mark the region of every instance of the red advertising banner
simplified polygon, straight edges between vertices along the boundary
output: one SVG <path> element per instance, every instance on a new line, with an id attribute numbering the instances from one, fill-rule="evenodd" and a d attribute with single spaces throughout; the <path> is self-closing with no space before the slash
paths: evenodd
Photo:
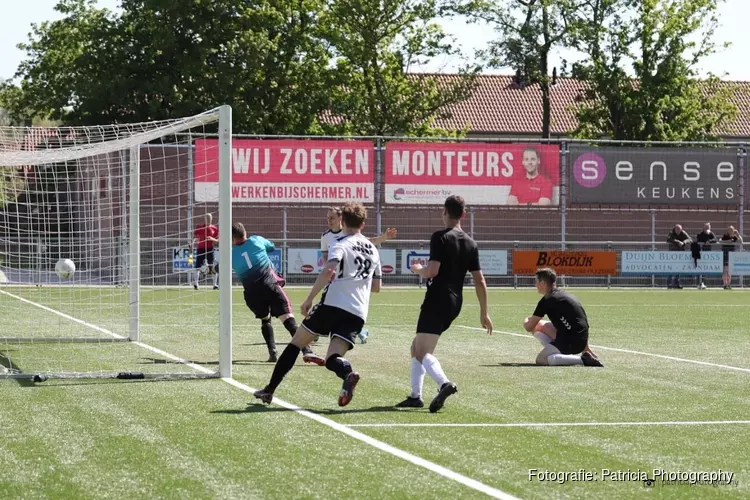
<path id="1" fill-rule="evenodd" d="M 442 204 L 446 197 L 454 194 L 463 196 L 469 205 L 559 205 L 560 165 L 560 154 L 558 145 L 477 143 L 428 143 L 390 142 L 386 144 L 385 159 L 385 202 L 392 204 Z"/>
<path id="2" fill-rule="evenodd" d="M 375 161 L 373 144 L 368 141 L 309 140 L 272 140 L 234 139 L 232 146 L 232 196 L 234 202 L 259 203 L 342 203 L 350 201 L 374 202 Z M 196 139 L 195 144 L 194 167 L 195 177 L 195 202 L 218 202 L 219 176 L 217 139 Z"/>

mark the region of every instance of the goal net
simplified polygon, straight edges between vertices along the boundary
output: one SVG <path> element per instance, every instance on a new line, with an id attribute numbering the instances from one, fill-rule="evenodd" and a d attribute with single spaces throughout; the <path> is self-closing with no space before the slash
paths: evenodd
<path id="1" fill-rule="evenodd" d="M 214 289 L 209 268 L 202 269 L 198 290 L 195 286 L 196 250 L 192 244 L 195 226 L 203 222 L 208 209 L 191 204 L 194 175 L 194 143 L 202 137 L 219 135 L 213 171 L 226 164 L 220 184 L 229 192 L 229 152 L 231 148 L 231 109 L 225 106 L 189 118 L 135 124 L 86 127 L 0 127 L 0 137 L 0 378 L 44 380 L 51 378 L 193 378 L 231 376 L 231 316 L 221 311 L 231 311 L 231 285 L 224 291 Z M 230 252 L 231 202 L 228 196 L 211 215 L 220 230 L 218 247 Z M 71 259 L 77 268 L 71 278 L 60 278 L 54 268 L 60 259 Z M 222 283 L 231 281 L 231 267 L 220 269 Z"/>

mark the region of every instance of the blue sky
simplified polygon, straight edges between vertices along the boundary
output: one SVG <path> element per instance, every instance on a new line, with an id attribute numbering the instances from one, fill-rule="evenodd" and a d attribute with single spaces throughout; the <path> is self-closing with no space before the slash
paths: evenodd
<path id="1" fill-rule="evenodd" d="M 750 65 L 747 61 L 747 56 L 750 52 L 750 37 L 747 33 L 747 25 L 750 18 L 750 0 L 728 0 L 720 6 L 720 26 L 715 41 L 719 44 L 731 42 L 731 46 L 708 58 L 702 64 L 701 68 L 703 75 L 709 72 L 719 75 L 727 74 L 727 79 L 750 81 Z M 55 19 L 57 14 L 53 9 L 58 0 L 26 0 L 19 2 L 5 0 L 6 4 L 0 17 L 0 78 L 11 78 L 23 57 L 23 53 L 15 47 L 18 43 L 26 40 L 31 24 Z M 484 26 L 470 25 L 459 19 L 454 19 L 443 22 L 444 29 L 456 37 L 467 55 L 473 54 L 474 49 L 481 47 L 494 37 L 492 29 Z M 460 65 L 460 61 L 448 59 L 435 61 L 423 69 L 429 71 L 453 71 Z M 555 53 L 551 65 L 557 65 L 563 56 L 572 62 L 576 56 L 572 53 Z M 100 6 L 115 9 L 120 0 L 97 0 Z M 493 73 L 510 73 L 502 69 L 489 71 Z"/>

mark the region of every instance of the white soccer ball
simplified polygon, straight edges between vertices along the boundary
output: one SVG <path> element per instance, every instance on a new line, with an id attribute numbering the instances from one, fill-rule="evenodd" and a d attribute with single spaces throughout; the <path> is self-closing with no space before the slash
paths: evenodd
<path id="1" fill-rule="evenodd" d="M 63 279 L 67 279 L 73 276 L 75 272 L 76 268 L 74 262 L 69 259 L 59 259 L 55 266 L 55 271 L 58 276 Z"/>

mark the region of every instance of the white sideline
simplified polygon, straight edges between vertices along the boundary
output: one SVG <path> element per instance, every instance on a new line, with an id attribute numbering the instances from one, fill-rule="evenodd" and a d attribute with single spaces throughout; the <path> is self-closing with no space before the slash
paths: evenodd
<path id="1" fill-rule="evenodd" d="M 724 421 L 675 421 L 653 422 L 560 422 L 538 423 L 402 423 L 350 424 L 346 427 L 374 427 L 378 428 L 401 427 L 413 427 L 417 428 L 422 427 L 436 428 L 445 427 L 468 427 L 487 428 L 491 427 L 506 428 L 552 427 L 595 427 L 618 426 L 689 426 L 712 425 L 743 425 L 750 424 L 750 420 L 728 420 Z"/>
<path id="2" fill-rule="evenodd" d="M 311 419 L 389 454 L 397 457 L 494 498 L 505 500 L 518 500 L 516 497 L 434 463 L 349 428 L 332 420 L 276 398 L 272 402 L 282 407 L 296 412 L 301 415 Z M 103 333 L 119 338 L 125 338 L 115 333 L 64 313 L 0 289 L 1 293 L 69 320 Z M 133 342 L 133 344 L 207 374 L 211 374 L 215 372 L 149 345 L 139 342 Z M 225 382 L 251 394 L 256 390 L 231 378 L 221 378 Z"/>
<path id="3" fill-rule="evenodd" d="M 434 463 L 395 447 L 352 429 L 347 426 L 274 397 L 273 402 L 284 408 L 291 410 L 349 436 L 390 454 L 464 485 L 494 498 L 510 500 L 517 498 L 508 494 Z M 231 385 L 250 393 L 255 392 L 254 389 L 233 379 L 222 379 Z"/>
<path id="4" fill-rule="evenodd" d="M 750 368 L 745 368 L 702 361 L 676 357 L 658 354 L 639 351 L 604 346 L 591 344 L 591 347 L 599 349 L 653 357 L 675 361 L 714 367 L 743 372 L 750 373 Z M 536 340 L 529 334 L 522 334 L 498 330 L 494 330 L 494 333 L 499 333 L 507 335 L 527 338 L 531 340 Z M 455 325 L 458 327 L 472 330 L 485 331 L 484 328 L 459 325 Z"/>

